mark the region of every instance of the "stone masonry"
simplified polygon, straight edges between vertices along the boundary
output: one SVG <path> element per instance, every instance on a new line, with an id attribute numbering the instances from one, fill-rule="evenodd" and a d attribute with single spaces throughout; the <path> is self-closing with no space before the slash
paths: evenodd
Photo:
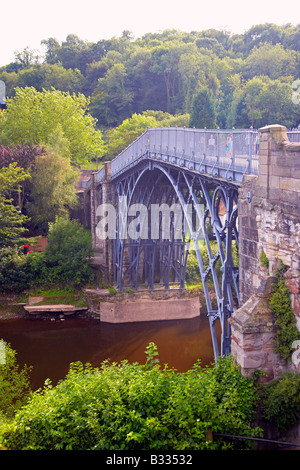
<path id="1" fill-rule="evenodd" d="M 113 282 L 113 247 L 112 240 L 107 239 L 102 241 L 97 235 L 96 230 L 99 217 L 96 216 L 97 208 L 100 204 L 109 203 L 113 200 L 113 184 L 111 181 L 111 166 L 110 162 L 105 162 L 103 166 L 104 172 L 104 177 L 99 187 L 97 184 L 97 172 L 93 173 L 92 177 L 92 187 L 90 192 L 91 196 L 91 218 L 92 224 L 91 228 L 92 236 L 92 242 L 94 251 L 93 262 L 93 267 L 95 274 L 97 288 L 99 287 L 99 283 L 105 285 L 111 285 Z"/>
<path id="2" fill-rule="evenodd" d="M 232 354 L 236 356 L 244 371 L 259 368 L 268 372 L 270 379 L 276 377 L 284 368 L 284 364 L 273 353 L 274 326 L 271 314 L 266 300 L 270 292 L 270 284 L 266 285 L 266 279 L 273 276 L 281 261 L 289 268 L 285 274 L 286 284 L 290 288 L 292 304 L 297 322 L 297 326 L 300 331 L 300 170 L 300 143 L 289 143 L 285 126 L 271 125 L 260 129 L 259 176 L 245 175 L 239 194 L 239 254 L 241 309 L 237 310 L 232 317 Z"/>

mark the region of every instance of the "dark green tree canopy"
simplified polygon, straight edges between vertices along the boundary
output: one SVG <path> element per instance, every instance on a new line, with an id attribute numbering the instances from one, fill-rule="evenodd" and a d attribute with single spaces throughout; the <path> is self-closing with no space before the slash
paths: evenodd
<path id="1" fill-rule="evenodd" d="M 206 88 L 212 92 L 215 104 L 216 124 L 220 127 L 250 127 L 253 121 L 253 115 L 244 104 L 244 96 L 248 82 L 253 79 L 266 77 L 272 80 L 278 80 L 290 87 L 292 93 L 292 83 L 300 77 L 300 24 L 294 25 L 289 24 L 281 26 L 271 23 L 254 25 L 242 34 L 232 34 L 226 31 L 211 29 L 200 31 L 185 32 L 174 29 L 155 33 L 149 33 L 140 38 L 134 38 L 130 32 L 125 30 L 120 37 L 114 37 L 108 40 L 101 39 L 94 43 L 83 40 L 74 34 L 70 34 L 61 43 L 52 37 L 42 40 L 42 45 L 45 50 L 44 62 L 37 51 L 32 51 L 24 44 L 24 51 L 17 52 L 15 61 L 0 69 L 0 80 L 5 80 L 8 99 L 15 95 L 17 87 L 33 87 L 38 91 L 55 89 L 65 92 L 84 94 L 90 101 L 88 112 L 98 120 L 98 125 L 101 129 L 116 127 L 136 113 L 140 114 L 149 109 L 174 114 L 191 113 L 193 98 L 201 88 Z M 282 125 L 296 127 L 300 121 L 300 107 L 289 117 L 278 105 L 277 109 L 268 116 L 270 120 L 276 112 Z M 276 101 L 276 87 L 274 87 L 270 97 Z M 263 123 L 272 124 L 271 120 Z"/>
<path id="2" fill-rule="evenodd" d="M 206 128 L 211 129 L 216 126 L 216 115 L 214 101 L 212 95 L 208 89 L 204 88 L 194 96 L 192 104 L 192 109 L 189 123 L 190 127 L 201 128 Z"/>

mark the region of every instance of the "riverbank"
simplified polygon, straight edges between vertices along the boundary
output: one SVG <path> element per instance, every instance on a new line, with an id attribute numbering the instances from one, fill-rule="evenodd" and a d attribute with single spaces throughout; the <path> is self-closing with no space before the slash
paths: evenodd
<path id="1" fill-rule="evenodd" d="M 0 319 L 1 321 L 5 320 L 9 320 L 23 318 L 25 317 L 26 313 L 24 309 L 26 302 L 22 302 L 23 299 L 20 299 L 20 296 L 12 294 L 10 295 L 6 295 L 0 294 Z"/>
<path id="2" fill-rule="evenodd" d="M 78 307 L 78 311 L 82 308 L 87 307 L 87 311 L 83 311 L 78 315 L 88 317 L 94 317 L 100 318 L 99 313 L 99 301 L 102 299 L 107 305 L 116 303 L 119 304 L 123 300 L 126 304 L 130 300 L 135 300 L 137 293 L 129 289 L 122 293 L 117 292 L 113 287 L 105 290 L 106 293 L 103 300 L 101 294 L 102 290 L 82 289 L 77 289 L 66 287 L 64 288 L 35 289 L 21 294 L 0 294 L 0 320 L 7 320 L 32 317 L 34 316 L 27 313 L 24 307 L 28 305 L 38 305 L 42 306 L 51 305 L 72 305 Z M 198 286 L 188 286 L 186 290 L 179 289 L 186 292 L 185 296 L 191 298 L 199 298 L 200 304 L 205 305 L 203 295 L 203 293 Z M 142 295 L 160 297 L 168 296 L 175 297 L 173 290 L 167 291 L 164 288 L 153 291 L 146 290 Z M 86 295 L 89 290 L 93 295 Z M 151 316 L 148 320 L 154 320 Z M 96 303 L 93 298 L 97 299 Z M 136 320 L 132 318 L 131 321 Z"/>
<path id="3" fill-rule="evenodd" d="M 83 290 L 76 290 L 68 288 L 60 289 L 62 288 L 56 288 L 54 289 L 38 289 L 20 294 L 0 294 L 0 320 L 22 319 L 29 316 L 24 307 L 28 305 L 39 305 L 41 306 L 50 305 L 54 306 L 59 304 L 74 305 L 79 308 L 86 307 L 86 304 L 83 297 Z"/>

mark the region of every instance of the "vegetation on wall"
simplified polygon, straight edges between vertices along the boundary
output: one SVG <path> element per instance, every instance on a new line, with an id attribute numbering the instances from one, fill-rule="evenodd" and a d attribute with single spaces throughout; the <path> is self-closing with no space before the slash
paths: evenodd
<path id="1" fill-rule="evenodd" d="M 263 415 L 265 419 L 275 425 L 279 430 L 284 431 L 288 429 L 299 422 L 300 412 L 300 374 L 292 373 L 285 373 L 281 378 L 265 386 L 264 395 L 262 402 Z"/>
<path id="2" fill-rule="evenodd" d="M 279 356 L 290 361 L 293 350 L 292 346 L 293 342 L 300 339 L 300 333 L 296 325 L 296 320 L 293 309 L 291 305 L 290 292 L 289 288 L 285 285 L 285 280 L 283 275 L 285 271 L 285 267 L 282 262 L 281 265 L 276 274 L 277 281 L 269 300 L 270 307 L 275 316 L 275 324 L 277 327 L 275 338 L 275 346 L 274 350 L 279 354 Z"/>

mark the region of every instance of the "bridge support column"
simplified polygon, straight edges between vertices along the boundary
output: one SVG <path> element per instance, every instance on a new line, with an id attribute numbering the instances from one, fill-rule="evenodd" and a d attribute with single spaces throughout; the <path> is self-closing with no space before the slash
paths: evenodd
<path id="1" fill-rule="evenodd" d="M 93 261 L 93 267 L 95 274 L 96 287 L 107 286 L 113 284 L 113 240 L 108 238 L 104 240 L 99 238 L 97 235 L 97 226 L 99 219 L 97 215 L 97 209 L 100 204 L 112 203 L 113 199 L 113 191 L 114 185 L 111 181 L 111 162 L 104 162 L 103 166 L 104 172 L 104 177 L 100 184 L 97 181 L 97 171 L 92 175 L 91 200 L 91 204 L 92 236 L 92 240 L 94 252 Z"/>
<path id="2" fill-rule="evenodd" d="M 252 337 L 251 341 L 255 348 L 256 358 L 264 356 L 265 340 L 261 340 L 261 315 L 257 315 L 257 295 L 261 284 L 268 276 L 272 276 L 281 263 L 287 266 L 286 279 L 286 284 L 290 288 L 292 305 L 294 311 L 298 329 L 300 330 L 300 256 L 299 252 L 300 244 L 300 143 L 290 143 L 287 137 L 285 126 L 273 125 L 260 129 L 261 133 L 259 155 L 259 176 L 244 176 L 243 183 L 239 191 L 239 273 L 241 308 L 236 311 L 230 321 L 232 326 L 232 351 L 236 353 L 238 362 L 246 369 L 245 357 L 250 357 L 249 347 L 250 341 L 244 341 L 244 335 L 249 329 L 249 319 L 251 318 Z M 268 372 L 276 369 L 274 356 L 264 367 Z M 268 319 L 263 327 L 269 329 L 267 334 L 271 334 L 270 326 L 273 320 Z M 260 300 L 259 309 L 263 306 Z M 256 366 L 260 363 L 257 359 Z"/>

